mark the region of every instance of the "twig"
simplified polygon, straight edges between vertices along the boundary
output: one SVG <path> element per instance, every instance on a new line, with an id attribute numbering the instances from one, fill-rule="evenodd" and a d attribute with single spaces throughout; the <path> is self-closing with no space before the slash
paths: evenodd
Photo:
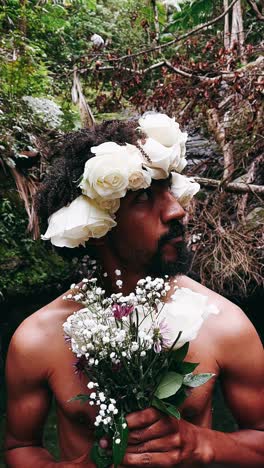
<path id="1" fill-rule="evenodd" d="M 192 79 L 196 79 L 208 83 L 213 83 L 218 80 L 223 79 L 226 81 L 229 80 L 233 80 L 235 76 L 239 75 L 245 71 L 247 67 L 243 67 L 237 70 L 236 73 L 224 71 L 220 70 L 218 75 L 211 77 L 206 76 L 188 72 L 174 66 L 167 60 L 165 60 L 155 63 L 150 66 L 140 70 L 140 69 L 137 70 L 129 67 L 119 66 L 117 67 L 112 65 L 104 66 L 99 66 L 95 71 L 113 71 L 111 70 L 120 71 L 124 71 L 141 76 L 145 74 L 158 68 L 165 67 L 171 70 L 175 73 L 186 78 Z M 248 64 L 248 69 L 251 64 L 251 68 L 255 65 L 259 65 L 262 61 L 264 57 L 259 57 L 260 60 Z M 94 71 L 93 67 L 79 70 L 79 73 L 85 73 L 88 71 Z M 264 76 L 264 73 L 253 74 L 259 76 Z"/>
<path id="2" fill-rule="evenodd" d="M 259 10 L 257 5 L 255 1 L 251 0 L 247 0 L 247 2 L 252 8 L 256 14 L 257 18 L 261 21 L 264 21 L 264 16 Z"/>
<path id="3" fill-rule="evenodd" d="M 205 187 L 212 188 L 218 188 L 228 192 L 239 193 L 251 193 L 249 192 L 256 194 L 264 194 L 264 186 L 263 186 L 241 182 L 234 182 L 226 183 L 226 184 L 219 180 L 200 177 L 194 177 L 194 180 L 200 184 Z"/>
<path id="4" fill-rule="evenodd" d="M 106 61 L 111 62 L 118 62 L 124 60 L 128 58 L 132 58 L 149 53 L 154 51 L 163 49 L 183 40 L 192 35 L 214 24 L 224 18 L 227 13 L 231 10 L 233 6 L 238 0 L 233 0 L 227 9 L 217 17 L 210 21 L 202 24 L 198 26 L 190 31 L 164 44 L 163 44 L 139 51 L 133 54 L 127 54 L 118 58 L 112 58 L 106 59 Z"/>

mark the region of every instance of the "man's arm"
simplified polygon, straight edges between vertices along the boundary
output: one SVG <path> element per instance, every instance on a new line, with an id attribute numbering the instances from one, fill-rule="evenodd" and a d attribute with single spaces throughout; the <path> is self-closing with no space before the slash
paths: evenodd
<path id="1" fill-rule="evenodd" d="M 88 467 L 86 454 L 77 460 L 70 462 L 56 462 L 49 452 L 42 445 L 42 440 L 44 424 L 49 410 L 51 399 L 51 395 L 47 383 L 48 377 L 48 373 L 45 361 L 45 352 L 48 353 L 48 341 L 42 344 L 43 338 L 43 333 L 39 333 L 36 329 L 28 326 L 26 321 L 17 331 L 12 339 L 8 353 L 6 371 L 8 398 L 7 409 L 7 423 L 5 443 L 5 461 L 8 467 L 13 468 L 45 468 L 51 468 L 59 466 L 71 468 L 72 467 Z"/>
<path id="2" fill-rule="evenodd" d="M 153 408 L 140 412 L 131 414 L 127 418 L 130 431 L 129 447 L 122 466 L 143 466 L 148 465 L 154 467 L 176 466 L 181 463 L 209 465 L 213 462 L 227 467 L 264 468 L 264 409 L 263 386 L 264 365 L 263 360 L 263 349 L 254 327 L 238 308 L 232 306 L 229 319 L 226 324 L 226 330 L 222 329 L 219 335 L 219 366 L 223 370 L 222 383 L 227 402 L 241 429 L 233 433 L 224 433 L 196 426 L 183 420 L 177 420 L 161 414 Z"/>

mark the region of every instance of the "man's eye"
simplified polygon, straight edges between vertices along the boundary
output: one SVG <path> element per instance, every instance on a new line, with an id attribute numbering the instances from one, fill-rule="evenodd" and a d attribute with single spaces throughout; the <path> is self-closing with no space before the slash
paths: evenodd
<path id="1" fill-rule="evenodd" d="M 147 191 L 143 191 L 137 195 L 136 200 L 137 202 L 141 202 L 148 201 L 150 199 L 150 195 Z"/>

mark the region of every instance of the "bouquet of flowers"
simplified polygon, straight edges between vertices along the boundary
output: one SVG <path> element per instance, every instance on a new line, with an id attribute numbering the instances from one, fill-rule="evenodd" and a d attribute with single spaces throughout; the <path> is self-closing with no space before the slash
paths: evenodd
<path id="1" fill-rule="evenodd" d="M 167 414 L 180 418 L 179 408 L 188 394 L 188 389 L 199 386 L 209 380 L 213 374 L 193 374 L 198 364 L 183 361 L 188 351 L 189 341 L 195 338 L 204 320 L 209 314 L 219 312 L 215 306 L 207 304 L 208 298 L 185 288 L 178 288 L 176 284 L 171 285 L 167 279 L 148 277 L 138 281 L 135 291 L 126 296 L 121 293 L 122 279 L 117 279 L 116 284 L 120 288 L 120 292 L 107 297 L 96 278 L 84 279 L 80 285 L 72 285 L 70 293 L 63 298 L 83 304 L 83 308 L 69 316 L 63 326 L 65 335 L 78 359 L 78 367 L 87 375 L 89 382 L 87 386 L 89 390 L 88 395 L 78 395 L 73 398 L 85 401 L 92 406 L 97 405 L 98 413 L 95 419 L 95 442 L 92 449 L 91 457 L 99 468 L 103 468 L 112 464 L 116 467 L 121 463 L 127 447 L 128 431 L 125 416 L 129 413 L 152 406 Z M 99 440 L 106 435 L 112 440 L 112 456 L 99 446 Z M 173 286 L 170 302 L 163 301 Z M 121 272 L 117 269 L 116 274 L 120 277 Z"/>

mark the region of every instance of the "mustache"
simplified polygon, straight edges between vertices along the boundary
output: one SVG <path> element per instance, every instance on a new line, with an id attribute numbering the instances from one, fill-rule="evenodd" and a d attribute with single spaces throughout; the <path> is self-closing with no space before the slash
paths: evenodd
<path id="1" fill-rule="evenodd" d="M 158 248 L 160 248 L 164 246 L 167 242 L 181 236 L 182 237 L 184 237 L 185 231 L 185 229 L 183 225 L 178 221 L 174 221 L 174 222 L 170 224 L 169 231 L 165 234 L 160 237 L 158 244 Z"/>

